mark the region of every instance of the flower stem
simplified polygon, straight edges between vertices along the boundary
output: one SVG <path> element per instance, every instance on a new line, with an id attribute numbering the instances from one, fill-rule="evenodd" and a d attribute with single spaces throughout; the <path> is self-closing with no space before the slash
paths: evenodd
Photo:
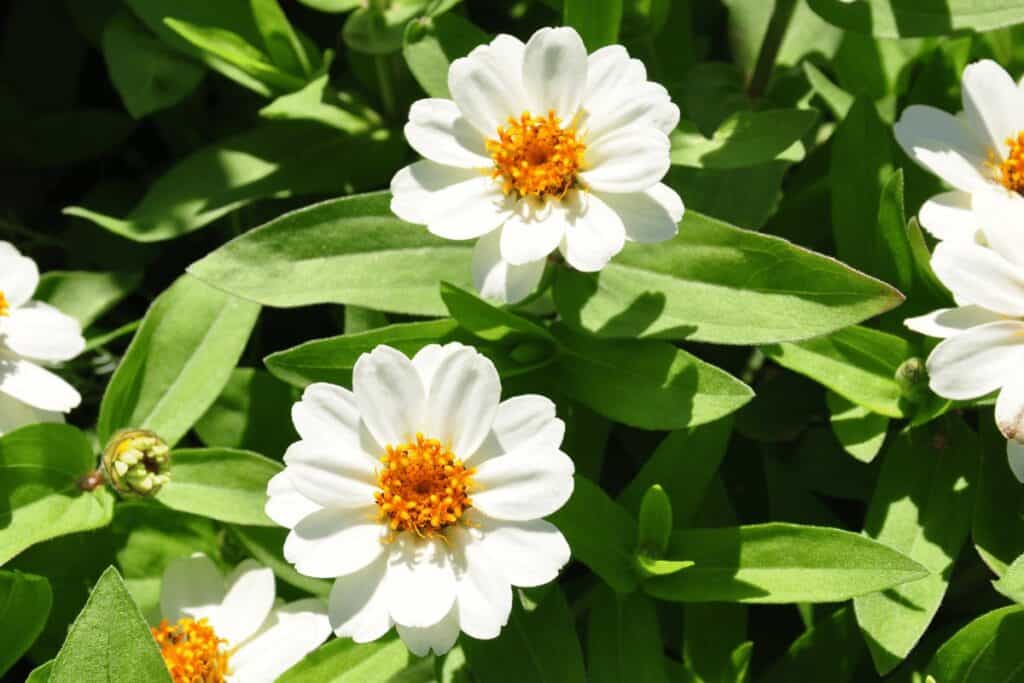
<path id="1" fill-rule="evenodd" d="M 381 99 L 386 115 L 389 119 L 394 119 L 397 111 L 397 103 L 393 79 L 393 73 L 391 59 L 389 55 L 378 55 L 374 58 L 380 90 Z"/>
<path id="2" fill-rule="evenodd" d="M 760 97 L 767 86 L 773 71 L 779 51 L 797 5 L 797 0 L 775 0 L 775 6 L 759 52 L 755 68 L 748 89 L 748 94 L 753 98 Z"/>

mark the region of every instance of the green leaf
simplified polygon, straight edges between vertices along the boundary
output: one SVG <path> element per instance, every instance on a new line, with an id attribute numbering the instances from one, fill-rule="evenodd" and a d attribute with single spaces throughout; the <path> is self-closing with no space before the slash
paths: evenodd
<path id="1" fill-rule="evenodd" d="M 590 612 L 587 629 L 587 644 L 589 680 L 595 683 L 668 683 L 669 679 L 665 670 L 661 632 L 655 602 L 641 593 L 619 595 L 605 585 L 598 590 Z"/>
<path id="2" fill-rule="evenodd" d="M 334 581 L 307 577 L 297 572 L 292 565 L 283 558 L 283 547 L 290 530 L 278 527 L 233 526 L 229 527 L 231 533 L 252 557 L 265 566 L 271 568 L 279 579 L 307 593 L 327 599 Z"/>
<path id="3" fill-rule="evenodd" d="M 682 657 L 688 676 L 686 680 L 690 683 L 739 683 L 743 680 L 740 672 L 734 664 L 733 655 L 747 640 L 747 607 L 725 603 L 715 604 L 692 603 L 684 606 Z"/>
<path id="4" fill-rule="evenodd" d="M 272 120 L 307 121 L 317 122 L 351 135 L 366 135 L 382 124 L 381 116 L 360 98 L 350 93 L 334 89 L 329 83 L 329 75 L 325 73 L 315 79 L 298 91 L 279 97 L 259 111 L 261 117 Z"/>
<path id="5" fill-rule="evenodd" d="M 27 678 L 26 677 L 25 683 L 48 683 L 53 665 L 53 660 L 50 660 L 32 670 Z"/>
<path id="6" fill-rule="evenodd" d="M 177 163 L 154 183 L 126 217 L 122 219 L 73 205 L 64 209 L 65 214 L 85 219 L 121 236 L 140 242 L 157 242 L 176 238 L 199 229 L 243 206 L 260 199 L 355 191 L 378 186 L 390 178 L 404 151 L 399 140 L 386 131 L 354 136 L 341 135 L 333 128 L 310 121 L 272 121 L 215 144 L 200 149 Z M 361 164 L 352 164 L 352 158 L 363 159 Z"/>
<path id="7" fill-rule="evenodd" d="M 451 97 L 447 81 L 450 64 L 456 59 L 465 56 L 475 47 L 488 41 L 490 36 L 466 19 L 456 14 L 450 13 L 436 17 L 410 22 L 405 32 L 402 51 L 406 63 L 418 83 L 430 97 L 447 99 Z"/>
<path id="8" fill-rule="evenodd" d="M 460 286 L 470 286 L 470 246 L 432 236 L 424 228 L 404 223 L 391 214 L 389 193 L 375 193 L 325 202 L 284 216 L 264 226 L 240 236 L 189 267 L 189 272 L 223 290 L 271 306 L 291 307 L 320 303 L 347 303 L 391 312 L 421 315 L 444 315 L 445 309 L 437 288 L 443 279 Z"/>
<path id="9" fill-rule="evenodd" d="M 855 598 L 854 606 L 856 617 L 877 669 L 881 676 L 889 673 L 911 652 L 930 625 L 946 594 L 953 568 L 970 529 L 973 489 L 969 483 L 976 478 L 978 439 L 960 419 L 951 419 L 931 429 L 920 429 L 899 435 L 885 457 L 875 493 L 869 506 L 865 523 L 866 535 L 916 560 L 930 572 L 927 577 L 880 592 Z"/>
<path id="10" fill-rule="evenodd" d="M 660 485 L 654 484 L 646 491 L 641 502 L 637 528 L 638 540 L 638 551 L 641 555 L 656 559 L 662 557 L 668 546 L 673 524 L 673 517 L 671 501 L 664 489 Z"/>
<path id="11" fill-rule="evenodd" d="M 979 430 L 982 438 L 982 446 L 979 450 L 980 466 L 973 518 L 972 537 L 976 549 L 983 560 L 998 576 L 1004 575 L 1012 562 L 1024 552 L 1024 489 L 1009 470 L 1006 453 L 1005 438 L 997 431 L 991 410 L 984 410 L 978 417 Z"/>
<path id="12" fill-rule="evenodd" d="M 851 3 L 840 0 L 807 0 L 810 7 L 824 19 L 841 28 L 884 38 L 942 35 L 965 29 L 983 32 L 1024 22 L 1024 2 L 1017 0 L 945 0 L 939 2 L 923 2 L 919 0 L 861 0 Z"/>
<path id="13" fill-rule="evenodd" d="M 833 432 L 845 451 L 861 462 L 868 463 L 872 462 L 883 446 L 890 421 L 887 417 L 870 411 L 832 392 L 828 392 L 827 399 Z"/>
<path id="14" fill-rule="evenodd" d="M 842 32 L 829 25 L 807 8 L 803 2 L 798 2 L 781 41 L 775 62 L 778 67 L 796 65 L 808 54 L 816 53 L 828 58 L 832 57 L 840 43 Z M 756 0 L 723 0 L 729 12 L 729 25 L 728 36 L 735 60 L 749 77 L 753 72 L 768 30 L 775 4 Z"/>
<path id="15" fill-rule="evenodd" d="M 343 13 L 357 8 L 362 5 L 363 0 L 299 0 L 300 3 L 309 7 L 323 12 L 332 13 Z"/>
<path id="16" fill-rule="evenodd" d="M 637 537 L 635 523 L 628 512 L 608 497 L 602 489 L 588 480 L 577 475 L 572 496 L 564 506 L 549 518 L 560 529 L 570 545 L 573 558 L 585 564 L 605 582 L 618 592 L 627 593 L 635 589 L 638 581 L 634 560 Z"/>
<path id="17" fill-rule="evenodd" d="M 76 271 L 49 271 L 41 277 L 34 298 L 50 304 L 76 319 L 84 330 L 136 289 L 141 279 L 141 271 L 96 272 Z"/>
<path id="18" fill-rule="evenodd" d="M 99 579 L 82 611 L 72 624 L 64 645 L 54 661 L 49 683 L 115 682 L 132 680 L 147 681 L 171 681 L 157 645 L 138 608 L 132 600 L 118 571 L 111 567 Z"/>
<path id="19" fill-rule="evenodd" d="M 907 406 L 895 377 L 896 369 L 913 354 L 909 343 L 902 338 L 866 327 L 850 327 L 829 336 L 802 342 L 769 346 L 763 349 L 766 355 L 780 365 L 810 378 L 856 404 L 884 416 L 898 418 L 907 415 Z"/>
<path id="20" fill-rule="evenodd" d="M 582 683 L 586 680 L 581 649 L 574 626 L 572 614 L 560 589 L 556 585 L 546 589 L 538 602 L 526 599 L 521 590 L 519 600 L 513 600 L 513 610 L 501 637 L 491 640 L 463 639 L 462 644 L 471 668 L 477 679 L 491 683 L 521 683 L 526 680 L 541 683 Z"/>
<path id="21" fill-rule="evenodd" d="M 172 509 L 196 514 L 228 523 L 261 526 L 274 526 L 273 522 L 264 513 L 268 481 L 283 469 L 279 463 L 251 451 L 223 449 L 180 449 L 172 452 L 171 471 L 171 482 L 162 488 L 155 499 Z"/>
<path id="22" fill-rule="evenodd" d="M 619 29 L 623 13 L 623 0 L 563 0 L 563 24 L 573 28 L 579 33 L 589 53 L 608 45 L 618 43 Z"/>
<path id="23" fill-rule="evenodd" d="M 999 592 L 1019 604 L 1024 605 L 1024 554 L 1008 567 L 1006 572 L 1000 580 L 993 582 L 993 587 Z"/>
<path id="24" fill-rule="evenodd" d="M 209 408 L 227 382 L 246 344 L 259 313 L 259 306 L 214 289 L 191 276 L 183 276 L 153 303 L 106 390 L 100 409 L 98 432 L 101 442 L 106 443 L 119 428 L 143 428 L 153 430 L 169 445 L 175 444 Z"/>
<path id="25" fill-rule="evenodd" d="M 293 75 L 306 78 L 310 77 L 319 59 L 319 55 L 308 55 L 305 47 L 276 0 L 251 0 L 254 21 L 263 39 L 263 44 L 272 62 L 285 71 Z"/>
<path id="26" fill-rule="evenodd" d="M 49 582 L 45 577 L 20 572 L 0 570 L 0 675 L 6 673 L 28 649 L 40 634 L 45 626 L 52 602 L 52 593 Z"/>
<path id="27" fill-rule="evenodd" d="M 407 668 L 415 659 L 397 637 L 391 637 L 364 644 L 357 644 L 348 638 L 332 640 L 311 653 L 279 678 L 277 683 L 362 683 L 370 681 L 390 681 L 394 675 Z"/>
<path id="28" fill-rule="evenodd" d="M 193 92 L 202 80 L 206 69 L 201 64 L 177 51 L 155 37 L 129 10 L 122 8 L 107 22 L 102 35 L 102 50 L 112 82 L 116 88 L 126 108 L 133 118 L 139 119 L 177 104 Z"/>
<path id="29" fill-rule="evenodd" d="M 34 169 L 65 167 L 106 155 L 125 141 L 134 131 L 137 124 L 121 111 L 91 108 L 82 108 L 52 113 L 47 113 L 18 119 L 0 132 L 0 144 L 4 145 L 5 152 L 4 159 L 5 165 L 13 165 Z"/>
<path id="30" fill-rule="evenodd" d="M 497 342 L 513 339 L 533 339 L 555 343 L 555 339 L 547 329 L 533 322 L 483 300 L 475 294 L 447 282 L 441 282 L 441 296 L 450 314 L 462 327 L 483 340 Z"/>
<path id="31" fill-rule="evenodd" d="M 837 529 L 779 523 L 760 525 L 674 532 L 667 556 L 694 560 L 695 566 L 673 575 L 648 579 L 643 586 L 646 592 L 659 599 L 678 602 L 739 602 L 750 603 L 837 602 L 922 578 L 929 572 L 921 565 L 895 550 L 859 535 Z"/>
<path id="32" fill-rule="evenodd" d="M 977 618 L 959 631 L 941 647 L 927 668 L 927 672 L 943 683 L 980 683 L 1009 682 L 1019 680 L 1021 669 L 1019 644 L 1024 641 L 1024 607 L 1014 606 L 995 610 Z"/>
<path id="33" fill-rule="evenodd" d="M 687 211 L 676 238 L 655 248 L 643 245 L 630 245 L 597 276 L 560 268 L 553 292 L 560 315 L 568 324 L 605 337 L 649 337 L 744 345 L 804 339 L 832 332 L 889 310 L 903 301 L 899 292 L 834 260 L 809 251 L 778 238 L 748 231 Z"/>
<path id="34" fill-rule="evenodd" d="M 740 111 L 731 116 L 721 124 L 710 139 L 704 137 L 694 124 L 684 121 L 671 136 L 672 147 L 671 158 L 673 164 L 703 168 L 719 168 L 724 169 L 748 167 L 775 161 L 798 162 L 803 160 L 805 151 L 802 140 L 818 118 L 817 111 L 806 109 L 779 109 L 754 112 Z"/>
<path id="35" fill-rule="evenodd" d="M 79 481 L 96 468 L 97 459 L 86 437 L 74 427 L 56 424 L 39 424 L 21 428 L 0 437 L 0 567 L 32 545 L 60 536 L 106 526 L 113 516 L 113 497 L 103 486 L 89 492 L 79 489 Z"/>
<path id="36" fill-rule="evenodd" d="M 235 368 L 221 394 L 194 426 L 197 433 L 206 446 L 260 451 L 272 457 L 280 457 L 290 443 L 298 439 L 290 422 L 290 412 L 293 401 L 292 388 L 265 371 L 251 368 Z"/>
<path id="37" fill-rule="evenodd" d="M 810 61 L 805 61 L 802 65 L 803 70 L 809 82 L 814 90 L 837 119 L 841 120 L 845 119 L 854 102 L 855 98 L 834 83 Z"/>
<path id="38" fill-rule="evenodd" d="M 815 680 L 825 671 L 829 672 L 829 683 L 859 683 L 859 679 L 854 678 L 860 660 L 864 653 L 864 645 L 857 626 L 852 609 L 844 608 L 836 611 L 827 618 L 816 623 L 791 644 L 788 650 L 757 683 L 790 683 Z"/>

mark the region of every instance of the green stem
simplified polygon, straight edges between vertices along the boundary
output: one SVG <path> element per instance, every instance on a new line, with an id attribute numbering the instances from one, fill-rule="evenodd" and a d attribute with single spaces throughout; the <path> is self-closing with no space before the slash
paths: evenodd
<path id="1" fill-rule="evenodd" d="M 397 112 L 397 101 L 394 86 L 390 60 L 390 56 L 384 55 L 379 55 L 375 57 L 376 71 L 380 88 L 381 100 L 387 117 L 393 120 Z"/>
<path id="2" fill-rule="evenodd" d="M 760 97 L 767 86 L 773 71 L 779 51 L 797 5 L 797 0 L 775 0 L 775 6 L 763 41 L 758 56 L 754 72 L 748 87 L 748 94 L 753 98 Z"/>

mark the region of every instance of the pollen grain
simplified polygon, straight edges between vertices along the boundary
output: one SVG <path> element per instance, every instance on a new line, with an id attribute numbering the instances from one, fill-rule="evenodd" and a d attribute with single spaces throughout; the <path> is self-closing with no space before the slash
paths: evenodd
<path id="1" fill-rule="evenodd" d="M 997 168 L 999 182 L 1008 190 L 1019 193 L 1024 195 L 1024 131 L 1015 136 L 1007 139 L 1008 152 L 1004 161 L 999 164 L 994 164 Z"/>
<path id="2" fill-rule="evenodd" d="M 190 618 L 183 618 L 171 625 L 166 619 L 151 629 L 153 636 L 161 650 L 161 654 L 174 683 L 224 683 L 228 672 L 230 653 L 225 646 L 227 641 L 218 637 L 205 618 L 197 621 Z"/>
<path id="3" fill-rule="evenodd" d="M 506 125 L 498 128 L 496 139 L 487 140 L 486 146 L 494 162 L 493 177 L 501 182 L 503 191 L 506 195 L 514 193 L 520 197 L 561 198 L 577 184 L 577 175 L 584 165 L 585 144 L 578 139 L 576 131 L 572 126 L 562 127 L 560 118 L 552 111 L 545 117 L 535 117 L 525 111 L 518 119 L 510 117 Z"/>

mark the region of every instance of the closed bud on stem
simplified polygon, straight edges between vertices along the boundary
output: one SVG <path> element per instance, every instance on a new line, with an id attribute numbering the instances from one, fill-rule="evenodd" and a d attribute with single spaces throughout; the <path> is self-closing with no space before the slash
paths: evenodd
<path id="1" fill-rule="evenodd" d="M 148 430 L 130 429 L 117 432 L 104 451 L 102 460 L 103 468 L 110 483 L 120 493 L 126 495 L 153 496 L 170 481 L 170 454 L 168 446 L 154 433 Z"/>
<path id="2" fill-rule="evenodd" d="M 913 357 L 903 362 L 898 368 L 895 374 L 895 378 L 900 387 L 902 396 L 913 403 L 920 402 L 926 395 L 928 383 L 928 375 L 925 362 L 919 358 Z"/>

